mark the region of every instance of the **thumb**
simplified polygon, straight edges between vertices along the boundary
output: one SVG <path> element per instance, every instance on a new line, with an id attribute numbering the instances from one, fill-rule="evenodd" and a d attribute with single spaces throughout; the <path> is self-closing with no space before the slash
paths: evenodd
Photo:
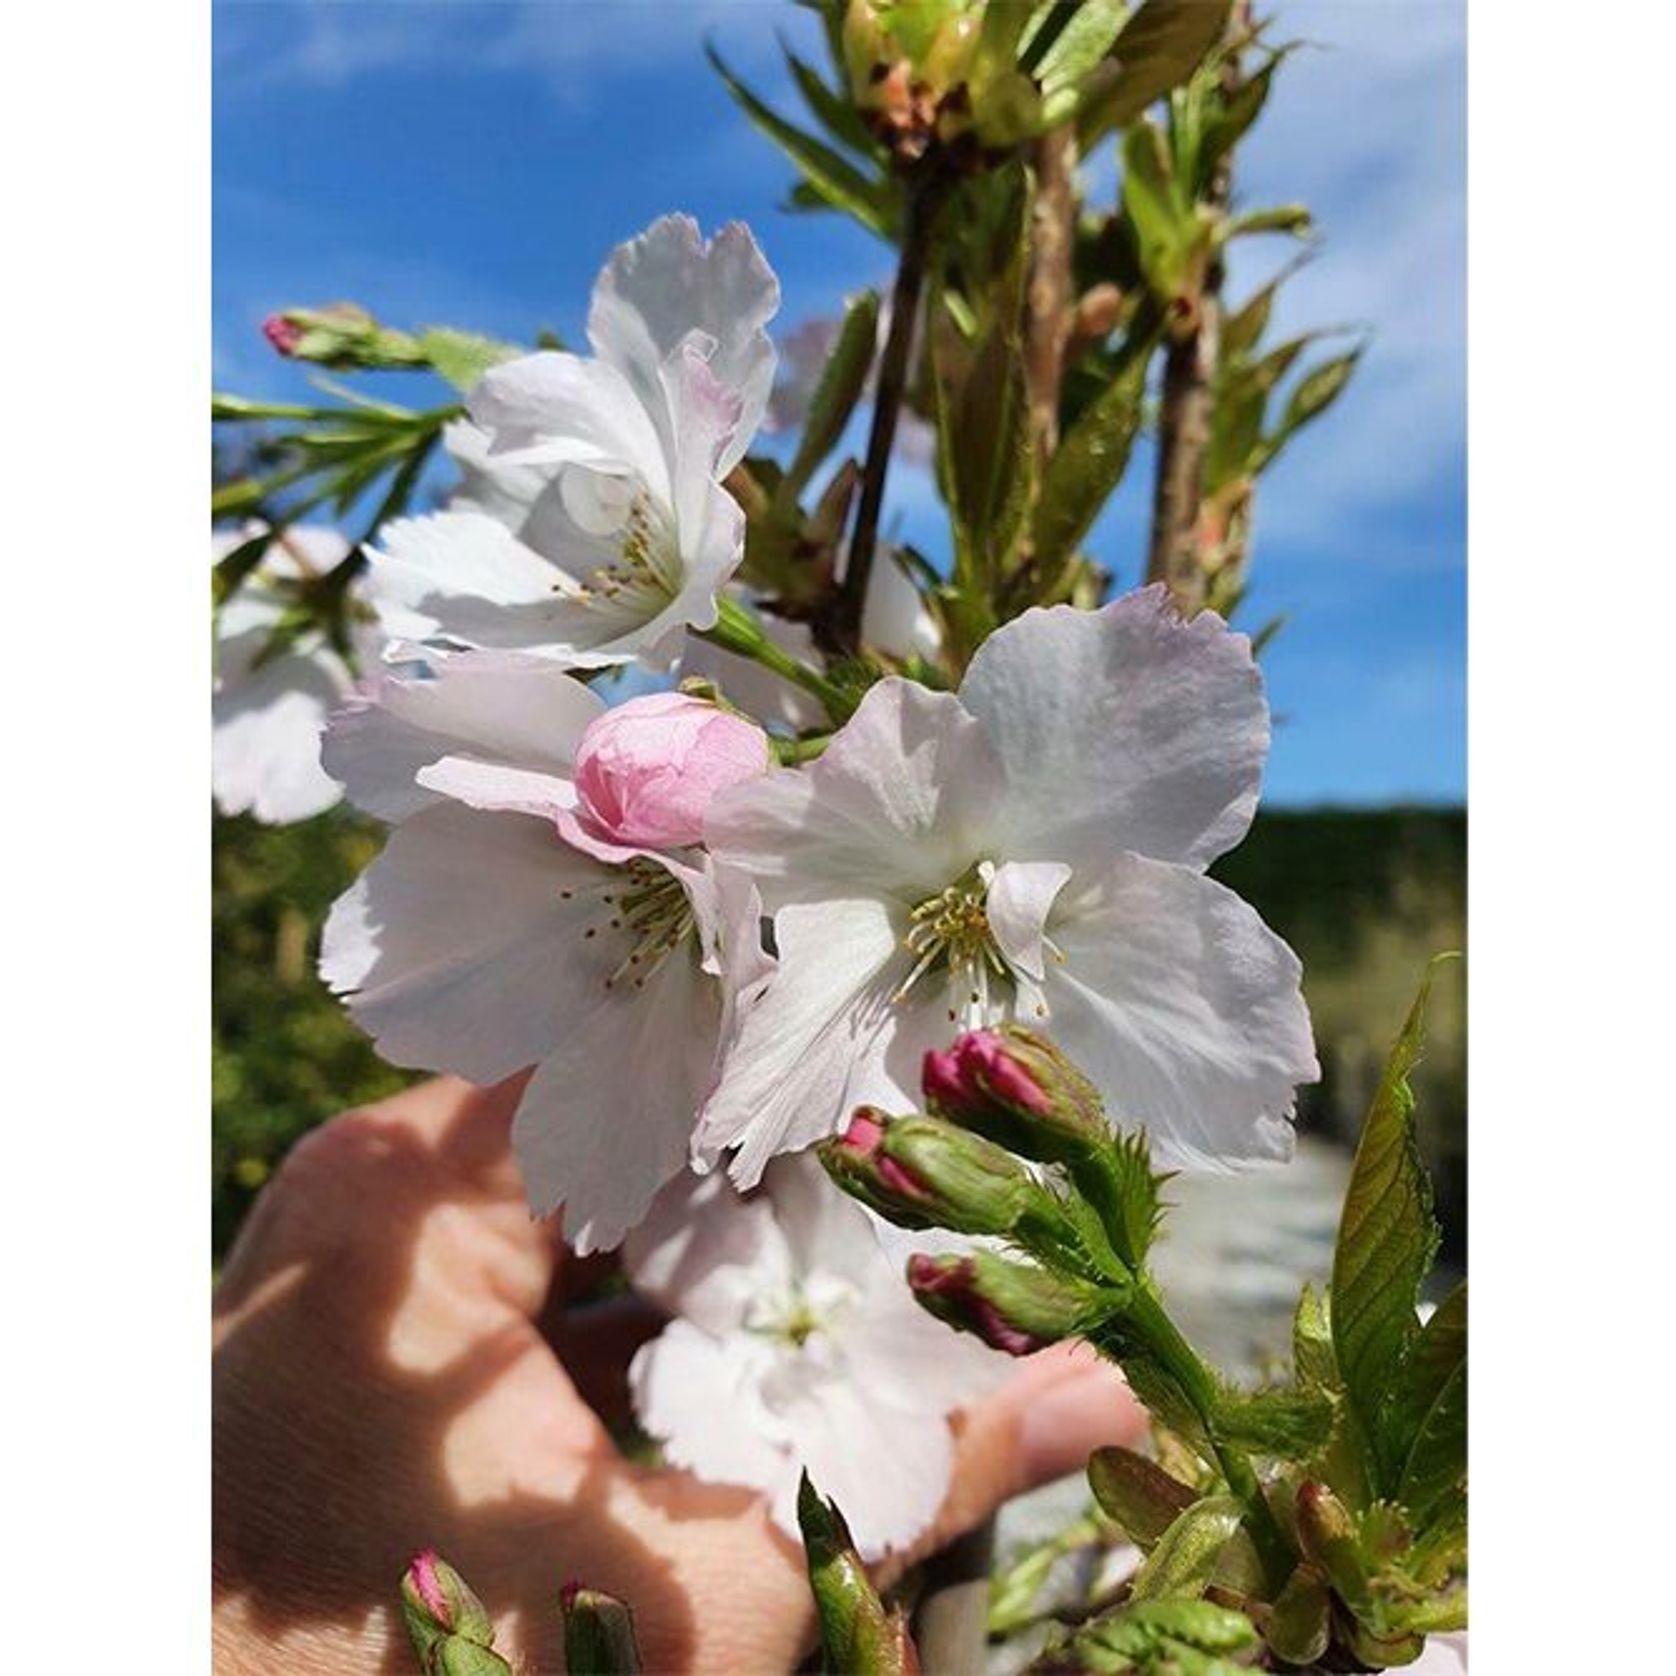
<path id="1" fill-rule="evenodd" d="M 1082 1469 L 1093 1449 L 1112 1444 L 1135 1444 L 1146 1434 L 1149 1420 L 1116 1368 L 1083 1343 L 1067 1343 L 1022 1360 L 1010 1381 L 960 1416 L 950 1491 L 925 1547 L 931 1550 L 984 1520 L 1008 1499 Z"/>

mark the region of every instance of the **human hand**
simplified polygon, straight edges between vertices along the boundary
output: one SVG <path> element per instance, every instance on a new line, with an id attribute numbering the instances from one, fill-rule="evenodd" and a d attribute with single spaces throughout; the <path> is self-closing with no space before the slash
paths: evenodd
<path id="1" fill-rule="evenodd" d="M 553 1223 L 531 1220 L 508 1142 L 519 1081 L 485 1091 L 445 1078 L 331 1122 L 302 1142 L 260 1200 L 229 1260 L 215 1299 L 214 1521 L 216 1669 L 226 1676 L 329 1676 L 414 1670 L 396 1607 L 399 1576 L 415 1550 L 433 1545 L 462 1571 L 497 1620 L 497 1651 L 543 1673 L 562 1669 L 557 1591 L 571 1574 L 631 1605 L 648 1669 L 784 1673 L 813 1642 L 813 1613 L 799 1548 L 770 1522 L 762 1496 L 621 1459 L 602 1420 L 625 1410 L 628 1357 L 658 1324 L 630 1299 L 576 1306 L 599 1263 L 566 1256 Z M 1079 1348 L 1027 1359 L 1011 1382 L 960 1417 L 954 1477 L 944 1509 L 915 1552 L 880 1569 L 885 1578 L 980 1521 L 1010 1496 L 1076 1469 L 1097 1445 L 1134 1440 L 1146 1423 L 1115 1372 Z"/>

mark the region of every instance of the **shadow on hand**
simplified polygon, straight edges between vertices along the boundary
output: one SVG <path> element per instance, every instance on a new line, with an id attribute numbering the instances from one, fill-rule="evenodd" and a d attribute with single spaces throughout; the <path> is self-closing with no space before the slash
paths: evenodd
<path id="1" fill-rule="evenodd" d="M 531 1316 L 554 1317 L 541 1303 L 551 1235 L 524 1213 L 505 1139 L 510 1102 L 469 1099 L 440 1124 L 414 1122 L 396 1104 L 343 1117 L 305 1141 L 257 1206 L 217 1292 L 213 1463 L 216 1600 L 237 1596 L 252 1630 L 265 1636 L 332 1630 L 366 1646 L 365 1668 L 410 1676 L 415 1666 L 397 1612 L 399 1578 L 415 1550 L 432 1545 L 461 1570 L 500 1624 L 512 1619 L 531 1669 L 561 1669 L 558 1593 L 568 1572 L 629 1599 L 652 1668 L 686 1668 L 696 1642 L 691 1607 L 671 1565 L 613 1515 L 611 1501 L 624 1484 L 661 1516 L 730 1517 L 752 1505 L 746 1492 L 707 1491 L 696 1509 L 620 1459 L 603 1427 L 585 1411 Z M 371 1649 L 387 1638 L 388 1652 L 376 1666 Z"/>

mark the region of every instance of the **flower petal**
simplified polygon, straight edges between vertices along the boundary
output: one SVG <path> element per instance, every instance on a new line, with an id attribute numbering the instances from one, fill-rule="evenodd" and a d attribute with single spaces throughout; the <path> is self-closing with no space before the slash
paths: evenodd
<path id="1" fill-rule="evenodd" d="M 951 884 L 983 854 L 991 814 L 1005 799 L 1005 776 L 982 728 L 955 697 L 894 677 L 876 683 L 821 757 L 805 768 L 780 770 L 718 796 L 705 823 L 711 852 L 754 873 L 767 907 L 846 896 L 890 894 L 909 900 Z"/>
<path id="2" fill-rule="evenodd" d="M 1010 862 L 999 866 L 988 889 L 985 906 L 987 922 L 1001 953 L 1011 965 L 1039 982 L 1043 979 L 1046 954 L 1044 943 L 1045 927 L 1055 900 L 1072 873 L 1070 866 L 1059 862 Z"/>
<path id="3" fill-rule="evenodd" d="M 605 707 L 597 695 L 544 660 L 482 651 L 438 661 L 429 673 L 386 673 L 363 685 L 331 718 L 321 752 L 322 763 L 358 807 L 388 821 L 398 821 L 437 800 L 437 792 L 417 783 L 420 770 L 446 756 L 466 756 L 569 778 L 580 736 Z"/>
<path id="4" fill-rule="evenodd" d="M 1096 863 L 1120 848 L 1201 868 L 1241 840 L 1254 813 L 1270 732 L 1263 684 L 1248 642 L 1209 611 L 1183 621 L 1161 584 L 1126 596 L 1094 613 L 1063 606 L 1028 611 L 993 634 L 976 653 L 960 689 L 961 702 L 983 720 L 1005 766 L 1011 790 L 1005 811 L 1003 852 L 1010 858 Z"/>
<path id="5" fill-rule="evenodd" d="M 504 525 L 478 511 L 452 511 L 388 524 L 366 574 L 365 591 L 386 632 L 395 640 L 423 642 L 439 639 L 459 646 L 521 650 L 562 660 L 579 667 L 597 667 L 633 660 L 635 647 L 621 643 L 641 625 L 639 614 L 583 601 L 574 578 L 515 537 Z"/>
<path id="6" fill-rule="evenodd" d="M 565 1020 L 558 1046 L 545 1058 L 522 1098 L 513 1124 L 513 1141 L 532 1206 L 541 1214 L 563 1205 L 566 1242 L 579 1254 L 614 1248 L 646 1215 L 658 1191 L 686 1168 L 694 1121 L 710 1085 L 721 1006 L 720 986 L 699 967 L 694 951 L 682 945 L 663 960 L 639 988 L 627 982 L 595 988 L 594 1006 Z"/>
<path id="7" fill-rule="evenodd" d="M 666 215 L 637 236 L 616 248 L 596 283 L 588 320 L 588 335 L 598 354 L 624 373 L 652 407 L 661 366 L 696 329 L 709 340 L 708 362 L 717 379 L 741 397 L 733 431 L 720 463 L 720 476 L 736 465 L 762 421 L 774 375 L 775 352 L 764 328 L 780 306 L 779 283 L 744 224 L 728 223 L 707 244 L 690 215 Z"/>
<path id="8" fill-rule="evenodd" d="M 1238 896 L 1188 868 L 1126 854 L 1112 861 L 1093 882 L 1062 893 L 1049 926 L 1066 963 L 1050 963 L 1044 988 L 1054 1038 L 1102 1090 L 1115 1124 L 1148 1129 L 1159 1166 L 1214 1168 L 1241 1160 L 1289 1158 L 1296 1087 L 1319 1078 L 1297 957 Z"/>
<path id="9" fill-rule="evenodd" d="M 738 1334 L 720 1342 L 689 1322 L 676 1320 L 655 1340 L 637 1351 L 628 1375 L 636 1413 L 645 1431 L 664 1442 L 666 1459 L 708 1481 L 743 1485 L 778 1496 L 788 1482 L 795 1498 L 797 1466 L 770 1438 L 770 1427 L 751 1377 L 761 1348 Z"/>
<path id="10" fill-rule="evenodd" d="M 546 1057 L 580 1018 L 593 1012 L 606 978 L 625 955 L 619 938 L 610 934 L 600 897 L 617 875 L 566 846 L 547 822 L 522 815 L 486 815 L 454 804 L 422 810 L 395 830 L 378 860 L 334 906 L 325 929 L 320 973 L 392 1064 L 458 1073 L 475 1082 L 491 1083 Z"/>
<path id="11" fill-rule="evenodd" d="M 672 1315 L 682 1316 L 716 1336 L 743 1329 L 751 1298 L 761 1290 L 789 1287 L 793 1279 L 791 1258 L 772 1205 L 764 1196 L 745 1201 L 721 1173 L 697 1177 L 687 1173 L 673 1180 L 658 1196 L 645 1220 L 627 1237 L 624 1262 L 635 1290 Z"/>
<path id="12" fill-rule="evenodd" d="M 320 765 L 320 738 L 327 716 L 348 683 L 348 674 L 334 654 L 323 647 L 315 652 L 287 652 L 258 667 L 253 665 L 269 639 L 269 629 L 259 626 L 219 643 L 220 676 L 212 702 L 212 789 L 217 806 L 226 814 L 252 813 L 259 821 L 281 824 L 309 818 L 338 803 L 342 790 Z"/>
<path id="13" fill-rule="evenodd" d="M 741 1187 L 753 1185 L 774 1153 L 799 1149 L 833 1132 L 854 1102 L 904 1095 L 898 1084 L 881 1085 L 881 1060 L 898 1020 L 890 1002 L 891 972 L 899 957 L 898 935 L 885 904 L 862 899 L 785 908 L 774 921 L 778 964 L 772 977 L 741 1007 L 735 1035 L 725 1055 L 718 1085 L 706 1106 L 693 1146 L 700 1155 L 713 1158 L 729 1146 L 741 1146 L 730 1172 Z"/>

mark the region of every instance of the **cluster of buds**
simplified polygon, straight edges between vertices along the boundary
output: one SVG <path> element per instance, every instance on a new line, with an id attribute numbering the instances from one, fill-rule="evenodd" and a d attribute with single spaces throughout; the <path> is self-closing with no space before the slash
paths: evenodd
<path id="1" fill-rule="evenodd" d="M 858 1108 L 845 1132 L 819 1149 L 823 1164 L 840 1187 L 896 1226 L 1002 1239 L 1045 1260 L 1041 1263 L 1015 1261 L 980 1248 L 958 1255 L 915 1255 L 908 1264 L 907 1279 L 920 1305 L 940 1319 L 1013 1356 L 1026 1355 L 1079 1333 L 1085 1324 L 1119 1309 L 1131 1286 L 1122 1273 L 1089 1274 L 1076 1257 L 1090 1231 L 1034 1164 L 1064 1164 L 1074 1171 L 1112 1144 L 1102 1105 L 1093 1085 L 1045 1037 L 1021 1027 L 965 1033 L 948 1050 L 927 1053 L 921 1078 L 930 1112 L 892 1118 L 871 1107 Z"/>
<path id="2" fill-rule="evenodd" d="M 934 148 L 956 161 L 1010 148 L 1040 127 L 1042 98 L 1034 83 L 985 39 L 986 0 L 850 0 L 843 29 L 845 63 L 854 102 L 876 136 L 900 166 L 913 166 Z"/>
<path id="3" fill-rule="evenodd" d="M 369 312 L 354 303 L 339 302 L 316 309 L 292 308 L 273 313 L 263 323 L 262 332 L 272 347 L 284 357 L 308 361 L 339 370 L 423 367 L 429 363 L 425 350 L 412 335 L 382 326 Z"/>

